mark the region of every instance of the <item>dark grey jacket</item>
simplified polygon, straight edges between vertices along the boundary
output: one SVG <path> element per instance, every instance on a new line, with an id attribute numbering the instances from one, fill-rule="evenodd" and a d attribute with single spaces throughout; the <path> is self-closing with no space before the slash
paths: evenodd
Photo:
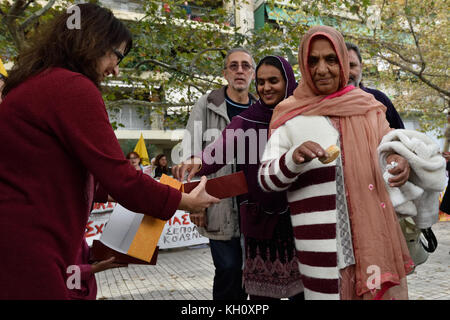
<path id="1" fill-rule="evenodd" d="M 221 135 L 222 130 L 230 123 L 227 113 L 227 109 L 225 99 L 225 86 L 220 89 L 214 90 L 209 93 L 202 96 L 196 103 L 191 112 L 183 139 L 182 144 L 182 160 L 188 159 L 192 156 L 200 156 L 203 149 Z M 216 240 L 227 240 L 240 235 L 238 213 L 234 198 L 227 198 L 207 209 L 207 228 L 199 228 L 199 233 L 206 237 Z M 233 165 L 227 165 L 215 173 L 208 176 L 208 179 L 233 173 Z"/>

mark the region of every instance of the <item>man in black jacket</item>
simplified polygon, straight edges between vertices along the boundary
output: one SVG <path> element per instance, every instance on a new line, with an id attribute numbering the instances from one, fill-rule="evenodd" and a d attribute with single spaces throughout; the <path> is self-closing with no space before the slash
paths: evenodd
<path id="1" fill-rule="evenodd" d="M 391 128 L 398 129 L 404 129 L 405 127 L 401 118 L 389 98 L 382 92 L 378 90 L 370 88 L 364 87 L 361 81 L 362 79 L 362 60 L 360 52 L 358 46 L 352 43 L 346 42 L 347 49 L 348 49 L 350 68 L 350 72 L 348 84 L 352 84 L 356 87 L 360 87 L 362 90 L 371 94 L 380 102 L 387 107 L 386 114 L 386 118 L 389 123 Z"/>

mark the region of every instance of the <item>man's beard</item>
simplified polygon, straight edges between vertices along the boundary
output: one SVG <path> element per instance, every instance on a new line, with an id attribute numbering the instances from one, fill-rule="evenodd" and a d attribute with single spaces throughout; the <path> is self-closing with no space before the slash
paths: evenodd
<path id="1" fill-rule="evenodd" d="M 239 87 L 233 86 L 233 89 L 237 92 L 241 93 L 242 92 L 248 91 L 249 87 L 248 89 L 248 86 L 244 87 Z"/>

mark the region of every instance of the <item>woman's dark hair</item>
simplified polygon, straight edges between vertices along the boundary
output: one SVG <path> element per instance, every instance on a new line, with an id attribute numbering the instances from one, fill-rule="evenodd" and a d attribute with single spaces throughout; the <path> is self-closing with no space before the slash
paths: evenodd
<path id="1" fill-rule="evenodd" d="M 156 156 L 155 160 L 155 164 L 157 167 L 161 167 L 159 162 L 161 159 L 162 158 L 167 156 L 164 154 L 160 154 Z M 168 164 L 165 164 L 167 165 L 163 168 L 167 168 L 168 166 Z"/>
<path id="2" fill-rule="evenodd" d="M 288 81 L 285 74 L 284 69 L 284 68 L 281 62 L 277 57 L 273 56 L 266 56 L 259 62 L 255 72 L 256 90 L 259 95 L 258 88 L 258 78 L 257 76 L 259 68 L 263 65 L 269 65 L 274 67 L 280 70 L 280 72 L 286 84 L 286 91 L 287 89 L 287 85 Z"/>
<path id="3" fill-rule="evenodd" d="M 137 152 L 133 151 L 131 152 L 130 152 L 126 155 L 126 159 L 130 159 L 132 154 L 133 155 L 134 155 L 139 158 L 140 162 L 138 163 L 141 163 L 141 158 L 139 154 Z"/>
<path id="4" fill-rule="evenodd" d="M 348 50 L 353 50 L 356 54 L 360 63 L 362 63 L 362 59 L 360 51 L 358 46 L 354 44 L 349 42 L 345 42 L 347 49 Z"/>
<path id="5" fill-rule="evenodd" d="M 30 44 L 20 52 L 7 80 L 3 91 L 5 95 L 28 78 L 52 67 L 61 67 L 84 75 L 94 82 L 96 86 L 100 86 L 100 79 L 97 69 L 98 60 L 111 50 L 117 48 L 124 42 L 126 43 L 124 55 L 128 53 L 132 46 L 132 37 L 130 32 L 124 24 L 114 16 L 112 12 L 95 4 L 86 3 L 76 5 L 80 10 L 64 12 L 55 17 L 51 22 L 46 25 L 30 40 Z M 74 14 L 79 13 L 79 26 L 72 26 L 68 23 L 74 20 Z"/>
<path id="6" fill-rule="evenodd" d="M 261 65 L 270 65 L 275 67 L 280 70 L 280 72 L 282 76 L 286 83 L 287 83 L 287 81 L 282 63 L 281 62 L 277 57 L 273 56 L 266 56 L 260 61 L 255 71 L 256 82 L 257 80 L 257 72 Z"/>

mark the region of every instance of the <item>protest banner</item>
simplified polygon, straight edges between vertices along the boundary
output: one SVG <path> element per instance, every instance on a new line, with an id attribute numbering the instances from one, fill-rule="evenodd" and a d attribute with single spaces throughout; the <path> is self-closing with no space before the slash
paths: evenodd
<path id="1" fill-rule="evenodd" d="M 112 212 L 116 205 L 116 202 L 109 202 L 105 203 L 94 203 L 93 209 L 89 217 L 88 224 L 87 222 L 85 233 L 86 240 L 89 246 L 92 246 L 93 241 L 100 239 L 100 238 L 107 223 L 108 222 Z"/>
<path id="2" fill-rule="evenodd" d="M 177 210 L 173 217 L 168 221 L 164 227 L 163 231 L 158 243 L 159 248 L 162 249 L 177 248 L 182 247 L 202 244 L 209 243 L 209 239 L 200 235 L 197 229 L 197 226 L 191 222 L 188 211 Z"/>
<path id="3" fill-rule="evenodd" d="M 148 262 L 153 256 L 153 248 L 162 249 L 177 248 L 208 243 L 209 239 L 200 235 L 196 226 L 191 222 L 188 211 L 177 210 L 172 218 L 167 221 L 160 220 L 148 215 L 133 212 L 117 204 L 108 203 L 107 205 L 96 204 L 87 226 L 86 233 L 88 244 L 92 245 L 93 239 L 98 240 L 113 250 Z M 221 199 L 236 196 L 248 192 L 247 185 L 243 171 L 233 174 L 208 180 L 205 187 L 208 193 Z M 164 174 L 159 181 L 178 189 L 185 189 L 185 192 L 189 192 L 197 186 L 199 181 L 184 184 Z M 230 188 L 222 188 L 225 184 Z"/>
<path id="4" fill-rule="evenodd" d="M 189 217 L 189 213 L 181 210 L 177 210 L 173 217 L 167 221 L 162 232 L 158 245 L 160 249 L 164 249 L 184 247 L 194 245 L 209 243 L 209 239 L 202 236 L 198 233 L 197 228 L 191 221 Z M 86 228 L 85 236 L 89 246 L 92 246 L 93 240 L 99 240 L 107 224 L 116 205 L 117 204 L 111 202 L 104 204 L 95 204 L 96 208 L 90 215 Z"/>

